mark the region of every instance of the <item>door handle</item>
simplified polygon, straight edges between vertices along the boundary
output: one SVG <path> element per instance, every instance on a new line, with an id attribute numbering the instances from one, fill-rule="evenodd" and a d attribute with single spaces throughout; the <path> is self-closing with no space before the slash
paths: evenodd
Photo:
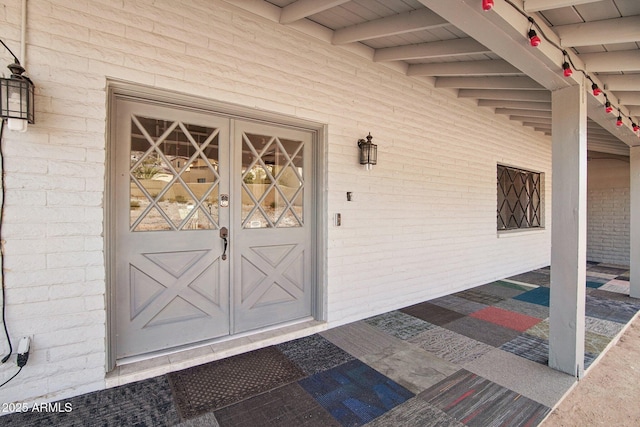
<path id="1" fill-rule="evenodd" d="M 221 257 L 222 261 L 227 259 L 226 251 L 227 253 L 228 243 L 228 230 L 225 226 L 220 229 L 220 238 L 222 238 L 224 242 L 224 246 L 223 253 Z"/>

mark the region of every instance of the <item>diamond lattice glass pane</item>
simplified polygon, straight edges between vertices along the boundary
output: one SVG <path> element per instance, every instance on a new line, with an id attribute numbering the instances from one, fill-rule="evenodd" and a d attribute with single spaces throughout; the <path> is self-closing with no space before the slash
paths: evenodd
<path id="1" fill-rule="evenodd" d="M 304 224 L 301 223 L 303 216 L 303 191 L 300 191 L 296 197 L 290 208 L 287 208 L 280 219 L 277 225 L 278 228 L 283 228 L 300 227 Z"/>
<path id="2" fill-rule="evenodd" d="M 215 229 L 215 225 L 209 220 L 209 218 L 204 211 L 202 207 L 193 213 L 193 214 L 187 222 L 182 229 L 185 230 L 199 230 L 210 229 Z"/>
<path id="3" fill-rule="evenodd" d="M 291 160 L 294 167 L 299 168 L 303 168 L 303 152 L 304 150 L 302 141 L 297 141 L 291 140 L 281 139 L 280 142 L 283 148 Z"/>
<path id="4" fill-rule="evenodd" d="M 275 223 L 282 213 L 286 207 L 286 203 L 280 194 L 275 188 L 271 188 L 264 199 L 261 204 L 262 209 L 266 214 L 269 220 L 273 223 Z"/>
<path id="5" fill-rule="evenodd" d="M 271 224 L 267 221 L 263 214 L 257 209 L 246 222 L 243 228 L 271 228 Z"/>
<path id="6" fill-rule="evenodd" d="M 134 229 L 134 231 L 166 231 L 172 229 L 165 219 L 156 207 L 152 207 L 150 211 L 146 214 L 142 220 Z"/>
<path id="7" fill-rule="evenodd" d="M 199 224 L 205 224 L 205 228 L 210 228 L 212 224 L 211 218 L 204 213 L 199 211 L 202 207 L 213 212 L 212 204 L 217 202 L 217 189 L 219 178 L 217 173 L 218 161 L 218 139 L 216 129 L 207 127 L 144 117 L 137 117 L 132 122 L 131 163 L 131 224 L 138 220 L 140 215 L 146 215 L 144 208 L 150 204 L 155 206 L 147 212 L 152 218 L 144 218 L 134 230 L 141 231 L 149 229 L 174 229 L 168 224 L 161 227 L 154 225 L 163 217 L 158 210 L 162 210 L 175 227 L 180 227 L 193 209 L 198 210 L 198 217 L 188 221 L 185 226 L 202 228 Z M 213 216 L 217 222 L 217 205 Z M 147 191 L 149 198 L 144 193 L 142 189 Z"/>

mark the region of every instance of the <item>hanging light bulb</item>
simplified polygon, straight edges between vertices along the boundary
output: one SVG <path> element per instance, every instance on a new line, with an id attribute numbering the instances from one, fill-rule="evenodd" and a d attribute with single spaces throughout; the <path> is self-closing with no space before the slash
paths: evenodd
<path id="1" fill-rule="evenodd" d="M 595 82 L 594 84 L 593 82 L 592 87 L 593 95 L 596 96 L 600 95 L 602 92 L 602 91 Z"/>
<path id="2" fill-rule="evenodd" d="M 632 127 L 634 132 L 638 132 L 639 129 L 640 131 L 640 128 L 636 123 L 632 122 Z"/>
<path id="3" fill-rule="evenodd" d="M 565 61 L 562 66 L 563 70 L 563 73 L 565 77 L 570 77 L 573 73 L 573 72 L 569 63 Z"/>
<path id="4" fill-rule="evenodd" d="M 484 11 L 490 11 L 494 6 L 494 0 L 483 0 L 482 3 L 482 7 Z"/>
<path id="5" fill-rule="evenodd" d="M 605 112 L 607 113 L 611 113 L 613 110 L 613 108 L 610 102 L 607 100 L 605 103 Z"/>
<path id="6" fill-rule="evenodd" d="M 537 34 L 535 30 L 531 29 L 530 29 L 528 33 L 528 36 L 530 41 L 530 45 L 533 47 L 537 47 L 541 44 L 541 40 L 539 36 Z"/>
<path id="7" fill-rule="evenodd" d="M 622 117 L 620 114 L 617 118 L 616 125 L 617 127 L 621 127 L 623 124 Z"/>

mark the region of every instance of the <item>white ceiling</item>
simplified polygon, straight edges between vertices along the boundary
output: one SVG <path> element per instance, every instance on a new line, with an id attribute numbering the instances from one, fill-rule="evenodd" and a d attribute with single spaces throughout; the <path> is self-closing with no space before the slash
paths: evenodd
<path id="1" fill-rule="evenodd" d="M 588 140 L 589 150 L 628 155 L 628 145 L 640 145 L 640 138 L 631 130 L 631 122 L 640 123 L 640 0 L 495 0 L 494 8 L 487 12 L 482 11 L 482 0 L 237 0 L 230 3 L 333 44 L 341 46 L 406 73 L 413 78 L 425 80 L 440 88 L 456 91 L 459 97 L 475 99 L 480 107 L 487 108 L 546 134 L 551 132 L 551 96 L 549 91 L 573 84 L 584 77 L 576 70 L 569 79 L 562 75 L 563 49 L 567 52 L 578 69 L 584 70 L 603 91 L 616 110 L 611 114 L 604 114 L 605 95 L 588 97 Z M 530 25 L 527 15 L 534 19 L 538 33 L 546 36 L 538 48 L 530 47 L 526 35 Z M 619 107 L 625 124 L 620 128 L 615 125 Z"/>

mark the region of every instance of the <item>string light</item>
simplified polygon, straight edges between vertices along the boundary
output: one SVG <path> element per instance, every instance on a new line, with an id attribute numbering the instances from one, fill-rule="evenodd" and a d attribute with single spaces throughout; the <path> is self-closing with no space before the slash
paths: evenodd
<path id="1" fill-rule="evenodd" d="M 612 112 L 613 111 L 613 107 L 608 99 L 607 99 L 605 103 L 605 112 L 608 114 Z M 605 97 L 606 99 L 606 95 L 605 93 Z"/>
<path id="2" fill-rule="evenodd" d="M 494 6 L 494 0 L 483 0 L 482 3 L 482 7 L 484 11 L 490 11 Z"/>
<path id="3" fill-rule="evenodd" d="M 532 47 L 537 47 L 541 44 L 543 39 L 562 52 L 563 56 L 562 70 L 565 77 L 571 77 L 574 70 L 582 73 L 592 84 L 591 89 L 594 96 L 604 95 L 606 101 L 604 107 L 607 114 L 612 113 L 614 108 L 609 100 L 607 95 L 598 85 L 586 71 L 575 66 L 570 55 L 552 39 L 548 37 L 540 26 L 533 17 L 528 15 L 525 11 L 521 9 L 511 0 L 503 0 L 528 20 L 530 24 L 527 36 Z M 640 132 L 640 128 L 632 118 L 621 112 L 620 107 L 618 107 L 618 116 L 616 122 L 616 126 L 620 127 L 624 124 L 623 120 L 623 116 L 628 118 L 635 133 Z M 492 9 L 494 5 L 494 0 L 483 0 L 482 4 L 483 10 L 488 11 Z M 538 32 L 542 37 L 538 36 Z M 538 30 L 537 33 L 534 27 Z"/>

